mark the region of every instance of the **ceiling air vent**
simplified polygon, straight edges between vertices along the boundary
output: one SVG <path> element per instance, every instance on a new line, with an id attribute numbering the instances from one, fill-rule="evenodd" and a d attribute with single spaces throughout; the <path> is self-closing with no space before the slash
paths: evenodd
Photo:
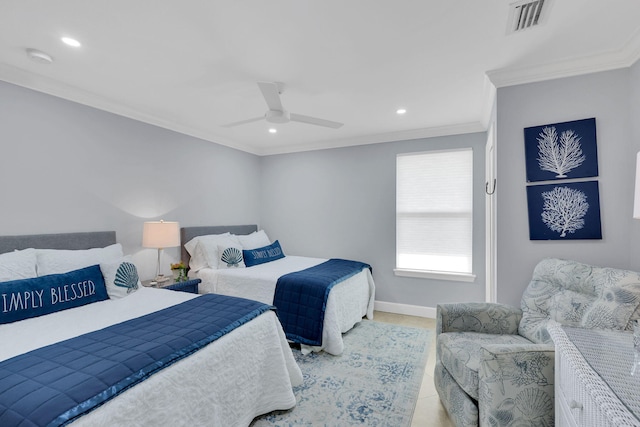
<path id="1" fill-rule="evenodd" d="M 510 15 L 508 23 L 507 33 L 515 33 L 530 28 L 534 27 L 541 23 L 542 19 L 544 18 L 543 7 L 551 1 L 549 0 L 526 0 L 524 1 L 520 1 L 510 4 Z"/>

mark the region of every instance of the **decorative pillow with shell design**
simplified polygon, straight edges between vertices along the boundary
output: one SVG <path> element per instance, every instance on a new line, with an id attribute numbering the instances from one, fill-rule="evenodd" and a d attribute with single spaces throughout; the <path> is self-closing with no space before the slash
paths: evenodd
<path id="1" fill-rule="evenodd" d="M 122 298 L 138 290 L 141 285 L 136 266 L 133 264 L 131 256 L 126 256 L 121 259 L 113 262 L 105 263 L 101 263 L 100 266 L 105 282 L 108 294 L 111 299 L 115 299 Z"/>
<path id="2" fill-rule="evenodd" d="M 245 264 L 243 258 L 243 250 L 241 245 L 233 245 L 231 246 L 218 246 L 218 253 L 220 257 L 219 259 L 218 268 L 222 269 L 229 268 L 244 268 Z"/>

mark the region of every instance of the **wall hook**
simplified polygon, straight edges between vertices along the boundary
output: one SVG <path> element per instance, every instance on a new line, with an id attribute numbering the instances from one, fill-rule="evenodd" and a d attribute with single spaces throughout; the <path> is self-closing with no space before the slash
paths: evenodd
<path id="1" fill-rule="evenodd" d="M 492 195 L 495 193 L 496 187 L 496 180 L 494 177 L 493 182 L 492 190 L 490 192 L 489 190 L 489 182 L 486 182 L 485 185 L 485 191 L 487 195 Z"/>

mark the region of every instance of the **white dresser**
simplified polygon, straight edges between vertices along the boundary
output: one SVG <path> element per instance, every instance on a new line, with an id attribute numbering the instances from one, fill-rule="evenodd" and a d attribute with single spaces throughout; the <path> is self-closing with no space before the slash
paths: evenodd
<path id="1" fill-rule="evenodd" d="M 589 427 L 605 427 L 640 426 L 640 374 L 630 375 L 633 362 L 633 339 L 631 333 L 566 327 L 555 323 L 548 328 L 555 344 L 555 426 Z"/>

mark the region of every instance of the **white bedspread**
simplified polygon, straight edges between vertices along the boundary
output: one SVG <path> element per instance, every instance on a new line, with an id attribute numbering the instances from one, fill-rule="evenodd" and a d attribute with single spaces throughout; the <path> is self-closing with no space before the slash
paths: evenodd
<path id="1" fill-rule="evenodd" d="M 247 268 L 227 269 L 201 269 L 194 275 L 203 281 L 199 286 L 199 293 L 215 293 L 241 297 L 255 300 L 269 304 L 273 303 L 276 283 L 279 277 L 290 272 L 299 271 L 319 264 L 328 260 L 325 259 L 293 256 L 287 256 L 278 260 Z M 338 355 L 345 350 L 341 334 L 348 331 L 365 316 L 373 320 L 373 313 L 375 294 L 375 287 L 373 279 L 369 270 L 365 270 L 334 286 L 329 295 L 325 314 L 322 345 L 318 347 L 303 346 L 303 353 L 323 350 L 331 354 Z"/>
<path id="2" fill-rule="evenodd" d="M 302 374 L 294 359 L 275 312 L 269 311 L 210 344 L 192 355 L 159 372 L 71 424 L 75 426 L 148 426 L 171 425 L 210 426 L 214 425 L 235 426 L 246 426 L 258 415 L 275 410 L 292 408 L 296 402 L 291 387 L 302 383 Z M 120 300 L 108 300 L 35 318 L 0 326 L 0 361 L 30 350 L 162 309 L 198 296 L 192 294 L 156 289 L 142 288 L 137 292 Z"/>

